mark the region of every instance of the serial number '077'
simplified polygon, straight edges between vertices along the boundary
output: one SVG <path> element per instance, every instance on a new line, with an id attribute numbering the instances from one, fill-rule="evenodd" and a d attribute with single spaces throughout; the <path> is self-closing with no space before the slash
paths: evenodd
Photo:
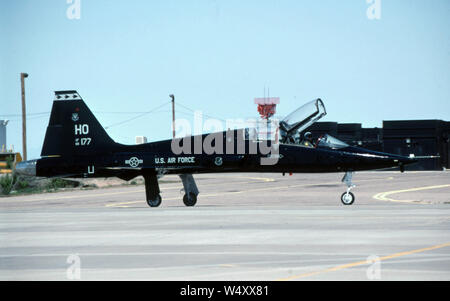
<path id="1" fill-rule="evenodd" d="M 90 145 L 92 139 L 88 137 L 86 138 L 75 138 L 75 146 L 86 146 Z"/>

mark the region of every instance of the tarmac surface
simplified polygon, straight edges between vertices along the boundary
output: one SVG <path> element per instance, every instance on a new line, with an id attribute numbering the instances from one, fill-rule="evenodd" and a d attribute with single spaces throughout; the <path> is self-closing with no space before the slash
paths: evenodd
<path id="1" fill-rule="evenodd" d="M 344 206 L 339 200 L 346 187 L 340 181 L 344 174 L 297 174 L 284 176 L 277 174 L 224 174 L 194 175 L 200 193 L 196 207 L 184 207 L 181 180 L 176 176 L 165 176 L 160 183 L 163 201 L 159 208 L 147 207 L 143 185 L 121 186 L 101 189 L 79 190 L 0 198 L 0 280 L 287 280 L 450 280 L 450 172 L 363 172 L 354 174 L 356 202 L 351 206 Z"/>

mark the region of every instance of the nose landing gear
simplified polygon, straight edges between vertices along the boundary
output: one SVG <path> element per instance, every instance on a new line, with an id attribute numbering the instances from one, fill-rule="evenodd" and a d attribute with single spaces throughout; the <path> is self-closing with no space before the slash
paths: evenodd
<path id="1" fill-rule="evenodd" d="M 345 205 L 351 205 L 354 203 L 355 199 L 355 197 L 353 193 L 349 191 L 355 187 L 357 186 L 352 183 L 352 179 L 354 172 L 346 172 L 346 173 L 342 180 L 347 186 L 347 191 L 342 194 L 341 197 L 341 202 Z"/>

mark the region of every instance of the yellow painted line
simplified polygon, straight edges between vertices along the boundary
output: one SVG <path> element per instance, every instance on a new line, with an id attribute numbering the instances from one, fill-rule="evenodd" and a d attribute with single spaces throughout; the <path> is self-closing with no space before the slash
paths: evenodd
<path id="1" fill-rule="evenodd" d="M 274 178 L 258 177 L 252 177 L 240 176 L 237 176 L 233 177 L 222 177 L 225 178 L 243 178 L 255 180 L 266 182 L 274 182 L 275 180 Z"/>
<path id="2" fill-rule="evenodd" d="M 318 184 L 313 184 L 305 185 L 301 185 L 283 186 L 264 188 L 245 190 L 239 191 L 225 192 L 206 194 L 201 194 L 201 198 L 210 197 L 221 196 L 226 195 L 239 194 L 243 193 L 259 191 L 272 190 L 276 190 L 295 187 L 306 186 L 316 185 Z M 131 201 L 129 202 L 125 202 L 110 204 L 104 205 L 107 207 L 120 207 L 124 205 L 128 205 L 133 204 L 142 203 L 142 201 Z M 164 201 L 166 200 L 170 200 L 177 199 L 179 198 L 171 198 L 169 199 L 164 199 Z"/>
<path id="3" fill-rule="evenodd" d="M 275 190 L 291 188 L 300 187 L 314 186 L 320 184 L 301 184 L 297 185 L 281 186 L 273 187 L 244 190 L 228 192 L 223 192 L 207 194 L 201 194 L 201 198 L 210 197 L 221 196 L 228 195 L 246 193 L 250 192 L 263 191 Z M 107 207 L 120 207 L 124 205 L 128 205 L 133 204 L 142 203 L 142 201 L 132 201 L 128 202 L 124 202 L 112 204 L 110 204 L 104 205 Z M 163 199 L 166 200 L 170 200 L 177 199 L 179 198 L 172 198 L 168 199 Z M 324 183 L 326 184 L 325 185 L 330 184 L 336 184 L 336 182 L 332 182 L 334 183 Z"/>
<path id="4" fill-rule="evenodd" d="M 145 200 L 142 200 L 138 201 L 122 202 L 118 203 L 106 204 L 105 207 L 110 207 L 125 208 L 130 207 L 126 205 L 136 204 L 138 203 L 145 204 L 146 202 Z M 174 197 L 172 198 L 163 199 L 163 201 L 168 201 L 181 199 L 177 197 Z"/>
<path id="5" fill-rule="evenodd" d="M 277 281 L 289 281 L 303 278 L 317 275 L 336 271 L 354 267 L 373 264 L 373 261 L 363 260 L 365 261 L 360 261 L 352 263 L 341 265 L 327 269 L 319 271 L 311 272 L 293 276 L 285 278 L 278 279 Z M 410 255 L 425 252 L 442 248 L 450 246 L 450 242 L 446 243 L 429 247 L 410 251 L 402 252 L 389 255 L 382 257 L 380 257 L 378 261 L 383 261 L 396 258 Z"/>
<path id="6" fill-rule="evenodd" d="M 391 198 L 387 197 L 394 194 L 404 193 L 407 192 L 411 192 L 427 190 L 437 189 L 450 187 L 450 184 L 445 184 L 447 185 L 443 185 L 431 186 L 414 188 L 401 190 L 392 191 L 379 193 L 373 196 L 374 199 L 382 201 L 386 201 L 404 203 L 425 204 L 424 202 L 411 200 L 398 200 Z"/>
<path id="7" fill-rule="evenodd" d="M 48 197 L 48 195 L 45 195 L 45 198 L 34 199 L 26 200 L 22 200 L 19 202 L 31 202 L 46 201 L 51 200 L 72 199 L 79 198 L 92 197 L 96 197 L 114 195 L 125 194 L 129 193 L 142 192 L 145 190 L 141 189 L 140 190 L 126 191 L 115 192 L 107 193 L 85 194 L 78 195 L 62 196 Z M 6 198 L 1 201 L 3 202 L 12 202 L 16 200 L 10 198 Z M 16 197 L 20 197 L 22 196 L 18 196 Z"/>
<path id="8" fill-rule="evenodd" d="M 125 191 L 113 192 L 99 193 L 85 194 L 65 196 L 58 196 L 50 197 L 47 195 L 44 197 L 36 199 L 22 200 L 19 202 L 35 202 L 53 200 L 73 199 L 82 198 L 87 198 L 85 197 L 93 198 L 107 196 L 124 194 L 133 193 L 137 193 L 144 192 L 144 189 L 138 189 L 140 190 Z M 237 177 L 240 178 L 245 178 L 250 179 L 255 181 L 247 182 L 240 182 L 239 184 L 259 183 L 259 181 L 268 182 L 272 182 L 276 180 L 272 178 L 250 177 Z M 182 189 L 181 181 L 179 185 L 165 187 L 161 187 L 161 191 L 167 190 Z M 209 184 L 205 184 L 201 187 L 207 186 L 227 184 L 225 183 L 213 183 Z M 6 198 L 0 201 L 1 202 L 10 202 L 15 200 L 10 198 Z M 118 188 L 117 186 L 110 188 Z M 21 197 L 20 195 L 16 197 Z"/>
<path id="9" fill-rule="evenodd" d="M 227 192 L 223 192 L 207 194 L 202 194 L 201 196 L 202 198 L 209 197 L 223 196 L 226 195 L 239 194 L 251 192 L 270 191 L 274 190 L 287 189 L 302 187 L 310 187 L 326 185 L 332 185 L 341 184 L 340 180 L 339 182 L 329 182 L 317 184 L 304 184 L 290 185 L 270 187 L 259 188 L 237 191 Z M 127 205 L 133 204 L 142 203 L 142 201 L 132 201 L 128 202 L 124 202 L 104 205 L 107 207 L 123 207 Z M 359 182 L 378 180 L 381 180 L 378 178 L 376 179 L 372 179 L 360 180 Z M 173 200 L 179 198 L 172 198 L 166 200 Z M 386 178 L 391 179 L 392 177 Z M 167 199 L 163 199 L 163 201 L 165 200 Z"/>
<path id="10" fill-rule="evenodd" d="M 123 202 L 110 204 L 106 204 L 105 207 L 128 207 L 127 205 L 142 203 L 142 201 L 131 201 L 129 202 Z M 219 195 L 230 194 L 236 194 L 245 192 L 249 192 L 247 191 L 238 191 L 234 192 L 226 192 L 214 194 L 202 194 L 202 197 L 221 196 Z M 272 182 L 276 180 L 272 178 L 245 177 L 238 177 L 241 178 L 245 178 L 262 181 L 267 182 Z M 201 185 L 202 187 L 206 186 L 210 186 L 222 184 L 228 184 L 226 183 L 210 183 L 212 184 L 207 184 Z M 259 183 L 257 182 L 241 182 L 238 184 Z M 170 198 L 168 199 L 164 199 L 164 201 L 171 200 L 176 200 L 180 198 Z M 264 190 L 269 188 L 262 188 Z M 276 189 L 281 189 L 277 187 L 276 187 Z"/>
<path id="11" fill-rule="evenodd" d="M 143 203 L 143 201 L 132 201 L 128 202 L 124 202 L 109 204 L 105 205 L 105 207 L 129 207 L 126 205 L 141 203 Z M 213 194 L 202 194 L 202 197 L 221 196 L 219 195 L 230 194 L 236 194 L 245 192 L 249 192 L 247 191 L 238 191 L 234 192 L 228 192 Z M 201 185 L 202 187 L 206 186 L 210 186 L 222 184 L 228 184 L 226 183 L 215 183 L 213 184 L 209 184 Z M 175 198 L 167 198 L 169 199 L 164 198 L 164 201 L 176 200 L 180 199 L 177 197 Z M 257 182 L 242 182 L 238 184 L 259 183 Z M 259 179 L 264 179 L 273 180 L 275 179 L 263 178 L 259 178 Z M 261 189 L 264 190 L 268 188 L 266 188 Z M 258 178 L 252 178 L 254 179 L 258 179 Z M 271 182 L 266 180 L 265 180 L 267 182 Z M 165 189 L 160 189 L 163 190 Z"/>
<path id="12" fill-rule="evenodd" d="M 221 264 L 218 266 L 222 267 L 229 268 L 239 267 L 237 265 L 231 264 Z"/>
<path id="13" fill-rule="evenodd" d="M 224 192 L 220 193 L 203 195 L 203 197 L 208 196 L 219 196 L 229 194 L 237 194 L 251 192 L 266 191 L 275 190 L 286 189 L 304 187 L 310 187 L 326 185 L 336 185 L 341 184 L 340 180 L 339 182 L 328 182 L 317 184 L 305 184 L 289 185 L 272 187 L 258 188 L 239 191 L 231 192 Z M 375 179 L 368 179 L 364 180 L 360 180 L 359 182 L 368 181 L 372 181 Z M 391 179 L 391 176 L 390 178 L 387 179 Z"/>

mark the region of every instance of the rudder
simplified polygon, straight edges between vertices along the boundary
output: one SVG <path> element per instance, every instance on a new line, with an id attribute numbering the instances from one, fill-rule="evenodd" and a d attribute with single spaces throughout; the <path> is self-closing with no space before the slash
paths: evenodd
<path id="1" fill-rule="evenodd" d="M 47 129 L 41 154 L 42 157 L 55 156 L 64 156 L 97 154 L 112 151 L 117 144 L 112 140 L 101 125 L 80 96 L 74 89 L 70 91 L 55 91 L 55 95 L 49 123 Z"/>

